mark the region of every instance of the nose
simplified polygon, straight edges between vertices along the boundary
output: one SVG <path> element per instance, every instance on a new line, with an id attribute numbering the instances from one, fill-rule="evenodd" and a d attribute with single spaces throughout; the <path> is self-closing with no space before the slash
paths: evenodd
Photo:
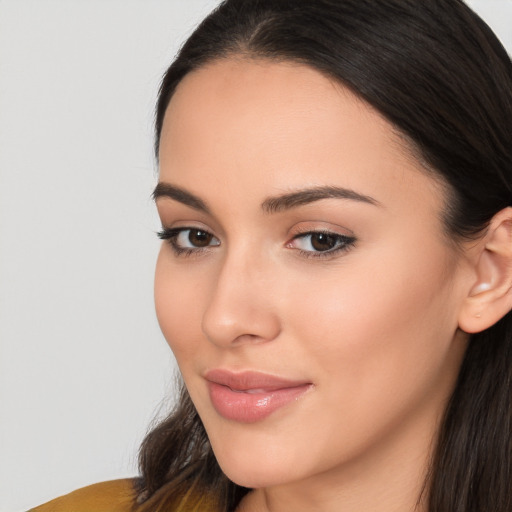
<path id="1" fill-rule="evenodd" d="M 243 254 L 226 257 L 211 289 L 211 294 L 202 318 L 202 329 L 207 338 L 215 345 L 226 348 L 248 343 L 261 343 L 274 340 L 280 333 L 280 323 L 276 305 L 275 288 L 272 284 L 276 282 L 275 276 L 260 263 Z"/>

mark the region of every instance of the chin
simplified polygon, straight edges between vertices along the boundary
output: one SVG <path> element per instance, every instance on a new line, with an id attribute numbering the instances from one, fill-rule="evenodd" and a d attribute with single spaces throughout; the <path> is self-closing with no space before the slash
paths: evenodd
<path id="1" fill-rule="evenodd" d="M 254 450 L 231 450 L 228 448 L 225 453 L 218 453 L 214 451 L 219 465 L 226 476 L 234 483 L 241 486 L 254 489 L 268 487 L 285 484 L 293 480 L 298 479 L 296 464 L 291 464 L 289 460 L 285 457 L 273 458 L 271 453 L 259 449 L 257 454 Z M 293 475 L 290 470 L 290 466 L 294 467 Z"/>
<path id="2" fill-rule="evenodd" d="M 221 468 L 228 478 L 237 485 L 251 489 L 266 488 L 278 485 L 284 484 L 290 481 L 290 474 L 284 475 L 280 472 L 275 472 L 269 469 L 264 465 L 257 462 L 250 467 L 241 469 L 221 464 Z"/>

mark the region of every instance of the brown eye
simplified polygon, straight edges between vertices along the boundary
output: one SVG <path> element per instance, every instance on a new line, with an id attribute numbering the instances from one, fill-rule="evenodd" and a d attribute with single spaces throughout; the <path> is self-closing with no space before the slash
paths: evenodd
<path id="1" fill-rule="evenodd" d="M 331 250 L 335 248 L 339 242 L 339 236 L 336 236 L 324 233 L 312 233 L 310 241 L 311 245 L 314 250 L 323 252 Z"/>
<path id="2" fill-rule="evenodd" d="M 332 232 L 315 231 L 298 235 L 292 240 L 288 247 L 297 249 L 301 251 L 302 255 L 310 257 L 318 256 L 319 257 L 323 255 L 328 256 L 333 255 L 340 251 L 347 250 L 355 244 L 355 237 L 340 234 Z"/>
<path id="3" fill-rule="evenodd" d="M 165 228 L 158 233 L 159 238 L 166 240 L 177 254 L 187 253 L 191 253 L 212 247 L 220 245 L 220 241 L 212 234 L 206 230 L 194 228 L 175 228 L 173 229 Z"/>
<path id="4" fill-rule="evenodd" d="M 206 247 L 210 245 L 213 239 L 213 235 L 205 231 L 192 229 L 189 232 L 188 239 L 189 243 L 194 247 Z"/>

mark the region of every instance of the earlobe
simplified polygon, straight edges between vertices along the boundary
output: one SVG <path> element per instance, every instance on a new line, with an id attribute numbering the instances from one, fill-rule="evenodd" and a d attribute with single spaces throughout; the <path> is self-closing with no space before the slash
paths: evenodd
<path id="1" fill-rule="evenodd" d="M 512 207 L 508 207 L 497 213 L 491 221 L 485 235 L 478 245 L 478 253 L 475 259 L 475 270 L 476 280 L 472 283 L 459 315 L 459 327 L 464 331 L 470 333 L 480 332 L 490 327 L 496 323 L 512 309 Z"/>

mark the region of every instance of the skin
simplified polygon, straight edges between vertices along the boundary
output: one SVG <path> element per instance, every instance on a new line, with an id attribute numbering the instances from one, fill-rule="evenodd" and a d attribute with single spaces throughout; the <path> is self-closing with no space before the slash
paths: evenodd
<path id="1" fill-rule="evenodd" d="M 314 70 L 301 65 L 233 58 L 212 63 L 184 77 L 166 112 L 160 147 L 160 182 L 179 187 L 200 198 L 208 208 L 208 213 L 169 197 L 158 197 L 157 208 L 164 228 L 196 228 L 212 234 L 211 244 L 190 254 L 176 254 L 170 241 L 164 241 L 158 258 L 155 283 L 156 310 L 163 333 L 173 351 L 193 401 L 203 421 L 221 468 L 234 482 L 254 489 L 239 506 L 242 511 L 402 511 L 425 510 L 419 501 L 435 433 L 458 372 L 468 337 L 458 329 L 458 317 L 472 278 L 471 264 L 448 239 L 441 220 L 446 187 L 421 167 L 387 121 L 355 95 Z M 213 408 L 204 376 L 205 372 L 218 367 L 237 371 L 252 370 L 313 384 L 308 392 L 263 420 L 248 424 L 224 419 Z M 332 197 L 271 213 L 261 208 L 265 199 L 312 187 L 343 187 L 373 199 L 373 203 Z M 355 238 L 355 242 L 339 252 L 315 252 L 306 233 L 319 230 Z M 190 246 L 187 231 L 173 242 Z"/>

